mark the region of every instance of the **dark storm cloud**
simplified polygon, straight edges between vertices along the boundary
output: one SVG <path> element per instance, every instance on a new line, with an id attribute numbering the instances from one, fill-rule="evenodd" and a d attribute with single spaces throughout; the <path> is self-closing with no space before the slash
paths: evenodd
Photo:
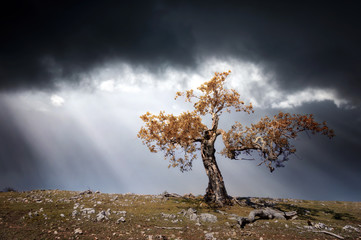
<path id="1" fill-rule="evenodd" d="M 43 1 L 12 1 L 8 7 L 2 6 L 1 15 L 0 75 L 1 81 L 0 89 L 37 88 L 54 87 L 53 78 L 64 78 L 76 80 L 73 74 L 86 71 L 107 61 L 118 60 L 149 66 L 153 70 L 165 64 L 181 67 L 194 67 L 196 57 L 205 58 L 212 56 L 225 57 L 230 56 L 259 63 L 268 71 L 273 72 L 281 87 L 290 91 L 306 87 L 326 87 L 336 88 L 341 95 L 356 103 L 360 103 L 359 93 L 361 72 L 360 68 L 361 56 L 360 3 L 356 1 L 325 3 L 304 2 L 300 3 L 289 2 L 281 3 L 251 1 L 239 3 L 238 1 L 193 1 L 186 3 L 174 1 L 62 1 L 58 3 Z"/>
<path id="2" fill-rule="evenodd" d="M 1 42 L 0 67 L 1 89 L 12 88 L 53 87 L 52 78 L 72 77 L 72 74 L 88 70 L 106 61 L 117 60 L 123 60 L 134 63 L 163 62 L 168 61 L 176 65 L 190 64 L 192 60 L 191 52 L 193 44 L 189 31 L 181 22 L 168 23 L 163 17 L 169 9 L 163 10 L 160 5 L 147 1 L 120 1 L 104 3 L 97 1 L 65 1 L 58 4 L 38 1 L 14 1 L 8 6 L 1 9 L 1 23 L 2 35 Z"/>

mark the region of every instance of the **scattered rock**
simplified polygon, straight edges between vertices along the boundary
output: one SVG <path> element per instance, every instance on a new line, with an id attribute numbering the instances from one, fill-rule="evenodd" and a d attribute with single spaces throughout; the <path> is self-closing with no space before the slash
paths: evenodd
<path id="1" fill-rule="evenodd" d="M 81 211 L 83 215 L 90 214 L 94 214 L 95 213 L 95 209 L 93 208 L 84 208 L 82 209 L 81 210 Z"/>
<path id="2" fill-rule="evenodd" d="M 65 215 L 64 214 L 60 214 L 61 217 L 65 217 Z"/>
<path id="3" fill-rule="evenodd" d="M 79 235 L 83 234 L 83 231 L 79 228 L 75 229 L 74 232 L 75 234 L 79 234 Z"/>
<path id="4" fill-rule="evenodd" d="M 196 210 L 192 208 L 187 209 L 189 210 L 182 209 L 180 213 L 181 214 L 186 217 L 188 217 L 192 215 L 197 213 L 197 210 Z"/>
<path id="5" fill-rule="evenodd" d="M 109 201 L 114 201 L 118 200 L 118 196 L 115 196 L 114 198 Z"/>
<path id="6" fill-rule="evenodd" d="M 217 217 L 214 215 L 207 213 L 202 213 L 201 215 L 200 213 L 200 217 L 199 215 L 201 221 L 204 222 L 210 222 L 214 223 L 217 222 Z"/>
<path id="7" fill-rule="evenodd" d="M 216 212 L 222 214 L 223 215 L 227 215 L 227 213 L 223 211 L 219 210 L 216 210 Z"/>
<path id="8" fill-rule="evenodd" d="M 186 198 L 190 198 L 194 199 L 196 197 L 191 193 L 187 194 L 186 194 L 182 197 Z"/>
<path id="9" fill-rule="evenodd" d="M 113 211 L 114 214 L 119 215 L 126 216 L 126 213 L 128 212 L 124 211 Z"/>
<path id="10" fill-rule="evenodd" d="M 176 218 L 176 215 L 175 214 L 171 214 L 161 213 L 161 216 L 165 218 L 174 219 Z"/>
<path id="11" fill-rule="evenodd" d="M 80 192 L 79 195 L 91 194 L 94 193 L 90 190 L 85 190 L 87 191 Z"/>
<path id="12" fill-rule="evenodd" d="M 216 240 L 216 238 L 214 238 L 213 233 L 206 233 L 205 235 L 205 239 L 208 240 Z"/>
<path id="13" fill-rule="evenodd" d="M 360 229 L 350 225 L 345 225 L 342 229 L 349 232 L 356 231 L 357 232 L 361 232 L 361 230 Z"/>
<path id="14" fill-rule="evenodd" d="M 100 211 L 96 216 L 96 220 L 99 222 L 104 220 L 108 220 L 108 216 L 107 218 L 106 213 L 103 209 L 103 211 Z"/>
<path id="15" fill-rule="evenodd" d="M 162 193 L 162 195 L 164 198 L 173 197 L 183 197 L 181 195 L 174 193 L 169 193 L 166 191 Z"/>
<path id="16" fill-rule="evenodd" d="M 116 222 L 117 223 L 120 224 L 118 223 L 125 222 L 126 221 L 124 217 L 119 218 Z"/>
<path id="17" fill-rule="evenodd" d="M 111 211 L 112 210 L 108 209 L 107 210 L 105 213 L 107 217 L 109 217 L 111 213 Z"/>
<path id="18" fill-rule="evenodd" d="M 78 214 L 77 210 L 74 210 L 72 213 L 72 217 L 75 218 Z"/>

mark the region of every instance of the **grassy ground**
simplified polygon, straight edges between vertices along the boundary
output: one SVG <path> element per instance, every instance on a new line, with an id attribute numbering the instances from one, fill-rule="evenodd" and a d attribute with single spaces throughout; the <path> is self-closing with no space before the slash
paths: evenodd
<path id="1" fill-rule="evenodd" d="M 336 239 L 335 237 L 318 231 L 327 231 L 341 236 L 345 239 L 361 239 L 361 220 L 361 202 L 316 201 L 283 199 L 270 199 L 250 198 L 238 199 L 242 206 L 238 205 L 217 209 L 206 204 L 201 197 L 172 197 L 168 198 L 158 195 L 112 194 L 92 193 L 52 190 L 36 190 L 28 192 L 0 192 L 0 239 L 153 239 L 197 239 L 264 239 Z M 259 220 L 242 228 L 237 224 L 236 216 L 246 216 L 255 208 L 259 208 L 268 206 L 284 211 L 298 211 L 298 218 L 291 220 Z M 188 216 L 183 216 L 182 211 L 191 208 L 197 210 L 197 214 L 208 213 L 215 215 L 218 219 L 215 223 L 190 220 Z M 97 214 L 104 210 L 111 214 L 101 221 L 96 220 Z M 94 209 L 95 213 L 84 213 L 85 207 Z M 310 222 L 314 226 L 308 226 Z M 124 221 L 118 220 L 122 217 Z"/>

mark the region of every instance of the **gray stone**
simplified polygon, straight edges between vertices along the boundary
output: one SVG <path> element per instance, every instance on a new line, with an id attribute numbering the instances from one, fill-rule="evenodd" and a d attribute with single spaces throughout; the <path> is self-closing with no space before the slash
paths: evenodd
<path id="1" fill-rule="evenodd" d="M 107 218 L 106 214 L 104 210 L 100 212 L 96 215 L 96 220 L 99 222 L 104 220 L 108 220 L 108 216 Z"/>
<path id="2" fill-rule="evenodd" d="M 176 218 L 176 215 L 172 214 L 161 213 L 161 216 L 165 218 L 174 219 Z"/>
<path id="3" fill-rule="evenodd" d="M 196 221 L 198 217 L 197 214 L 193 213 L 189 215 L 188 216 L 191 221 Z"/>
<path id="4" fill-rule="evenodd" d="M 78 228 L 74 230 L 75 235 L 76 234 L 81 234 L 79 235 L 83 234 L 83 232 L 80 228 Z"/>
<path id="5" fill-rule="evenodd" d="M 78 214 L 77 210 L 74 210 L 72 213 L 72 217 L 75 218 Z"/>
<path id="6" fill-rule="evenodd" d="M 210 222 L 214 223 L 217 222 L 217 217 L 215 215 L 207 213 L 204 213 L 200 214 L 200 220 L 204 222 Z"/>
<path id="7" fill-rule="evenodd" d="M 80 192 L 79 195 L 91 194 L 94 193 L 90 190 L 85 190 L 87 191 Z"/>
<path id="8" fill-rule="evenodd" d="M 118 224 L 122 222 L 125 222 L 126 221 L 124 217 L 119 218 L 116 222 L 118 223 Z"/>
<path id="9" fill-rule="evenodd" d="M 206 233 L 205 235 L 205 239 L 208 240 L 216 240 L 216 238 L 214 238 L 213 233 Z"/>
<path id="10" fill-rule="evenodd" d="M 83 208 L 81 211 L 83 215 L 90 214 L 94 214 L 95 213 L 95 209 L 93 208 Z"/>
<path id="11" fill-rule="evenodd" d="M 107 210 L 105 213 L 107 217 L 109 217 L 111 213 L 111 211 L 112 210 L 108 209 Z"/>
<path id="12" fill-rule="evenodd" d="M 361 232 L 361 230 L 360 229 L 350 225 L 345 225 L 342 229 L 349 232 L 353 231 L 360 232 Z"/>

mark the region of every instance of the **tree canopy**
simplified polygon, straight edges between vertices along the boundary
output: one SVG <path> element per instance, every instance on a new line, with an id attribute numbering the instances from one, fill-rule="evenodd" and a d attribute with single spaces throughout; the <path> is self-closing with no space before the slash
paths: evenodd
<path id="1" fill-rule="evenodd" d="M 162 111 L 157 115 L 152 114 L 148 112 L 140 117 L 145 124 L 138 133 L 138 137 L 142 139 L 144 144 L 148 147 L 151 152 L 163 152 L 166 159 L 170 161 L 169 167 L 179 167 L 181 171 L 189 171 L 192 167 L 192 161 L 197 158 L 201 145 L 205 141 L 214 141 L 221 134 L 225 146 L 221 153 L 226 157 L 232 159 L 239 159 L 241 154 L 251 154 L 255 152 L 259 154 L 261 161 L 258 165 L 265 164 L 271 172 L 277 167 L 283 166 L 283 163 L 289 159 L 289 156 L 296 152 L 296 148 L 292 145 L 291 140 L 295 139 L 300 132 L 308 131 L 313 134 L 318 133 L 326 135 L 331 139 L 334 135 L 333 130 L 329 129 L 326 122 L 320 123 L 316 122 L 312 114 L 292 114 L 280 112 L 272 117 L 264 117 L 257 123 L 246 126 L 237 121 L 228 132 L 218 128 L 219 117 L 225 112 L 229 113 L 233 110 L 250 114 L 254 112 L 253 106 L 250 102 L 247 106 L 240 98 L 240 94 L 235 90 L 225 88 L 225 82 L 229 72 L 216 73 L 211 80 L 204 83 L 194 91 L 193 89 L 183 92 L 177 92 L 175 99 L 179 97 L 184 97 L 187 102 L 193 103 L 194 110 L 181 113 L 180 115 L 167 114 Z M 212 119 L 212 126 L 208 127 L 202 122 L 204 115 L 210 115 Z"/>

